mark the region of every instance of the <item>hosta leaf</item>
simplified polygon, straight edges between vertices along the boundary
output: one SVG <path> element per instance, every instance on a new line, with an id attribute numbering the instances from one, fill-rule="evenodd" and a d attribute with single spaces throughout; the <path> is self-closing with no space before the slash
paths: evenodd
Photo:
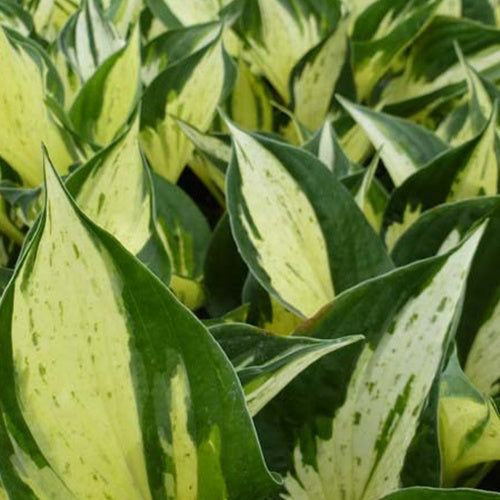
<path id="1" fill-rule="evenodd" d="M 386 87 L 382 96 L 390 111 L 396 111 L 400 114 L 409 115 L 422 112 L 424 108 L 463 93 L 466 87 L 464 73 L 455 51 L 455 44 L 459 45 L 471 65 L 485 76 L 497 79 L 500 69 L 500 58 L 498 48 L 500 44 L 500 30 L 465 19 L 437 16 L 418 38 L 413 45 L 403 74 Z"/>
<path id="2" fill-rule="evenodd" d="M 489 398 L 485 398 L 473 385 L 463 372 L 455 353 L 451 358 L 441 380 L 439 407 L 440 448 L 442 453 L 443 475 L 442 481 L 444 486 L 449 487 L 457 485 L 468 486 L 475 486 L 489 468 L 492 462 L 500 459 L 500 418 L 494 404 Z"/>
<path id="3" fill-rule="evenodd" d="M 133 26 L 137 21 L 144 6 L 144 0 L 110 0 L 108 9 L 107 10 L 107 15 L 112 21 L 121 36 L 125 36 L 131 26 Z"/>
<path id="4" fill-rule="evenodd" d="M 170 286 L 172 290 L 185 305 L 192 309 L 196 309 L 203 303 L 204 295 L 201 284 L 203 277 L 203 268 L 210 237 L 210 229 L 205 218 L 196 205 L 180 188 L 153 173 L 153 182 L 155 194 L 157 217 L 157 222 L 171 260 L 173 274 Z"/>
<path id="5" fill-rule="evenodd" d="M 5 26 L 15 31 L 24 36 L 28 36 L 34 29 L 33 22 L 29 14 L 17 3 L 15 1 L 5 0 L 0 6 L 0 25 Z"/>
<path id="6" fill-rule="evenodd" d="M 53 170 L 46 168 L 47 204 L 37 229 L 1 302 L 2 340 L 2 388 L 0 395 L 2 413 L 0 474 L 8 495 L 27 498 L 30 491 L 38 497 L 75 498 L 258 498 L 272 494 L 275 484 L 265 466 L 237 378 L 227 359 L 202 325 L 178 303 L 166 288 L 113 238 L 84 217 L 67 195 Z M 38 299 L 35 290 L 43 290 L 44 302 Z"/>
<path id="7" fill-rule="evenodd" d="M 113 24 L 108 21 L 100 4 L 97 0 L 83 0 L 79 9 L 70 19 L 59 36 L 59 46 L 76 74 L 78 75 L 82 83 L 88 80 L 103 63 L 108 58 L 123 47 L 124 41 L 118 34 Z"/>
<path id="8" fill-rule="evenodd" d="M 329 2 L 322 0 L 316 3 L 319 10 L 315 10 L 314 4 L 305 0 L 294 2 L 290 0 L 257 0 L 246 2 L 241 18 L 244 36 L 251 49 L 249 55 L 254 63 L 272 84 L 286 103 L 290 101 L 289 82 L 292 71 L 295 66 L 304 55 L 321 41 L 322 32 L 333 29 L 338 13 L 338 2 Z M 322 26 L 322 22 L 327 26 Z"/>
<path id="9" fill-rule="evenodd" d="M 353 199 L 335 177 L 322 163 L 307 152 L 270 139 L 250 135 L 230 124 L 235 152 L 228 171 L 227 187 L 228 207 L 233 233 L 240 252 L 252 272 L 265 289 L 293 311 L 307 317 L 329 302 L 341 291 L 363 280 L 389 270 L 392 265 L 379 240 L 357 208 Z"/>
<path id="10" fill-rule="evenodd" d="M 350 498 L 378 498 L 400 487 L 400 476 L 408 449 L 414 437 L 432 385 L 441 368 L 442 358 L 446 353 L 460 307 L 466 279 L 474 253 L 484 229 L 484 225 L 474 231 L 469 238 L 452 253 L 415 264 L 369 281 L 342 294 L 329 306 L 295 333 L 320 338 L 336 338 L 346 332 L 364 332 L 367 341 L 362 350 L 347 348 L 339 353 L 338 363 L 325 364 L 320 360 L 286 389 L 277 410 L 269 411 L 267 425 L 273 417 L 283 426 L 293 425 L 302 438 L 294 443 L 294 474 L 288 474 L 285 483 L 291 498 L 316 498 L 320 491 L 325 499 Z M 265 421 L 258 426 L 265 432 Z M 282 419 L 286 413 L 287 423 Z"/>
<path id="11" fill-rule="evenodd" d="M 327 119 L 321 128 L 302 147 L 311 152 L 323 162 L 338 178 L 350 174 L 354 167 L 353 163 L 347 157 L 340 144 L 330 120 Z"/>
<path id="12" fill-rule="evenodd" d="M 64 131 L 53 113 L 48 101 L 50 95 L 54 101 L 61 98 L 61 84 L 47 56 L 34 43 L 0 27 L 0 58 L 4 75 L 0 82 L 0 115 L 4 123 L 10 126 L 2 126 L 0 132 L 0 155 L 19 175 L 25 186 L 37 186 L 42 180 L 42 160 L 40 145 L 43 141 L 53 158 L 54 163 L 59 172 L 65 173 L 70 165 L 76 160 L 77 156 L 68 133 Z"/>
<path id="13" fill-rule="evenodd" d="M 142 79 L 145 85 L 149 85 L 153 80 L 169 66 L 205 47 L 216 40 L 220 33 L 220 23 L 214 22 L 186 28 L 174 29 L 161 34 L 153 39 L 143 48 L 142 53 L 143 64 L 141 70 Z"/>
<path id="14" fill-rule="evenodd" d="M 399 237 L 416 219 L 420 213 L 432 207 L 445 202 L 453 202 L 468 198 L 487 195 L 493 195 L 498 192 L 499 174 L 499 166 L 496 150 L 496 113 L 494 113 L 484 130 L 476 138 L 441 155 L 410 177 L 393 192 L 385 215 L 386 239 L 388 246 L 392 247 Z"/>
<path id="15" fill-rule="evenodd" d="M 207 252 L 204 267 L 204 282 L 207 292 L 207 299 L 206 308 L 213 317 L 221 316 L 240 306 L 242 291 L 248 272 L 248 268 L 241 258 L 233 239 L 228 215 L 225 213 L 216 226 L 212 235 Z"/>
<path id="16" fill-rule="evenodd" d="M 444 253 L 460 242 L 475 223 L 487 216 L 491 215 L 494 210 L 500 206 L 500 197 L 493 196 L 468 199 L 457 202 L 440 205 L 423 213 L 398 240 L 391 253 L 393 260 L 399 267 L 412 262 Z"/>
<path id="17" fill-rule="evenodd" d="M 462 14 L 463 16 L 482 23 L 491 25 L 495 27 L 495 16 L 493 7 L 492 3 L 488 0 L 462 0 Z"/>
<path id="18" fill-rule="evenodd" d="M 217 19 L 219 13 L 223 7 L 229 4 L 231 0 L 190 0 L 186 1 L 180 0 L 145 0 L 151 10 L 167 27 L 172 28 L 182 26 L 189 26 L 209 22 Z"/>
<path id="19" fill-rule="evenodd" d="M 402 14 L 398 18 L 398 22 L 393 24 L 382 36 L 375 39 L 355 41 L 353 45 L 353 52 L 355 79 L 358 91 L 361 98 L 369 97 L 376 83 L 386 72 L 396 57 L 404 51 L 431 21 L 439 2 L 431 0 L 422 2 L 415 2 L 408 8 L 403 10 Z M 389 2 L 378 2 L 374 5 L 375 9 L 382 7 L 385 15 L 389 14 L 387 7 L 391 8 Z M 373 9 L 367 9 L 366 16 L 373 16 Z M 358 22 L 367 22 L 359 17 Z M 390 2 L 397 4 L 399 2 Z"/>
<path id="20" fill-rule="evenodd" d="M 495 100 L 500 99 L 500 93 L 496 88 L 493 83 L 484 78 L 472 67 L 464 57 L 459 47 L 457 45 L 457 51 L 466 75 L 468 91 L 467 102 L 452 111 L 441 124 L 437 132 L 444 140 L 452 145 L 457 145 L 471 139 L 481 132 L 492 113 Z"/>
<path id="21" fill-rule="evenodd" d="M 416 487 L 400 490 L 384 497 L 383 500 L 494 500 L 500 498 L 500 494 L 494 492 L 467 488 L 447 489 Z"/>
<path id="22" fill-rule="evenodd" d="M 309 338 L 277 336 L 244 324 L 226 324 L 210 328 L 210 332 L 221 346 L 230 359 L 238 374 L 244 389 L 250 414 L 255 415 L 294 378 L 323 356 L 363 339 L 362 335 L 353 335 L 349 337 L 331 340 L 322 340 Z"/>
<path id="23" fill-rule="evenodd" d="M 382 226 L 384 213 L 385 213 L 389 198 L 387 191 L 379 180 L 374 175 L 377 165 L 377 160 L 378 156 L 376 154 L 367 168 L 350 175 L 345 176 L 339 179 L 355 198 L 356 202 L 370 224 L 378 234 Z"/>
<path id="24" fill-rule="evenodd" d="M 225 206 L 225 178 L 227 169 L 231 156 L 231 150 L 230 139 L 228 136 L 219 134 L 205 134 L 181 120 L 177 120 L 178 125 L 183 132 L 197 148 L 194 153 L 189 163 L 189 166 L 206 186 L 223 208 Z"/>
<path id="25" fill-rule="evenodd" d="M 323 123 L 329 111 L 345 63 L 349 61 L 349 46 L 347 35 L 346 23 L 341 22 L 331 34 L 304 56 L 293 70 L 290 83 L 292 99 L 291 105 L 294 111 L 295 117 L 303 124 L 312 130 L 318 129 Z"/>
<path id="26" fill-rule="evenodd" d="M 80 0 L 37 0 L 31 1 L 27 0 L 26 3 L 33 18 L 37 33 L 50 41 L 55 40 L 71 15 L 77 10 Z"/>
<path id="27" fill-rule="evenodd" d="M 168 283 L 170 279 L 171 263 L 161 241 L 156 228 L 151 179 L 139 147 L 139 130 L 137 114 L 128 131 L 70 176 L 65 183 L 79 206 L 88 217 L 119 240 L 122 245 L 150 268 L 162 281 Z"/>
<path id="28" fill-rule="evenodd" d="M 380 151 L 381 157 L 396 187 L 401 184 L 421 167 L 447 149 L 446 145 L 429 130 L 405 120 L 372 110 L 362 106 L 354 104 L 338 96 L 339 100 L 354 119 L 363 129 L 370 139 L 376 149 Z"/>
<path id="29" fill-rule="evenodd" d="M 460 358 L 465 361 L 465 372 L 472 382 L 483 394 L 495 397 L 500 396 L 500 366 L 498 362 L 500 354 L 500 337 L 499 333 L 500 315 L 500 267 L 499 263 L 500 247 L 500 242 L 498 237 L 500 229 L 500 207 L 497 202 L 490 216 L 490 223 L 479 247 L 474 261 L 463 308 L 463 312 L 458 329 L 457 336 Z"/>
<path id="30" fill-rule="evenodd" d="M 270 94 L 262 80 L 252 73 L 247 63 L 241 58 L 238 62 L 238 75 L 232 93 L 228 100 L 228 107 L 227 111 L 232 120 L 239 125 L 251 130 L 272 131 L 273 121 L 273 112 L 270 100 Z"/>
<path id="31" fill-rule="evenodd" d="M 241 293 L 243 302 L 249 304 L 249 308 L 247 322 L 251 324 L 256 325 L 268 332 L 283 336 L 288 336 L 303 322 L 302 318 L 293 312 L 265 290 L 253 276 L 250 272 L 248 274 Z"/>
<path id="32" fill-rule="evenodd" d="M 473 225 L 486 216 L 491 219 L 477 250 L 468 280 L 462 315 L 458 327 L 457 338 L 460 358 L 464 361 L 467 374 L 478 389 L 484 394 L 493 396 L 500 394 L 498 358 L 500 351 L 500 339 L 498 335 L 499 313 L 500 281 L 498 258 L 500 247 L 498 240 L 498 233 L 500 226 L 500 197 L 483 197 L 440 206 L 426 212 L 402 235 L 391 254 L 397 265 L 404 265 L 415 260 L 422 259 L 445 252 L 459 242 Z"/>
<path id="33" fill-rule="evenodd" d="M 215 41 L 191 55 L 170 66 L 156 77 L 146 90 L 142 104 L 142 143 L 148 158 L 154 170 L 171 182 L 176 182 L 186 164 L 190 160 L 194 147 L 179 127 L 174 118 L 180 118 L 205 133 L 212 122 L 218 104 L 232 84 L 234 69 L 223 47 L 220 35 Z"/>
<path id="34" fill-rule="evenodd" d="M 363 174 L 361 183 L 355 195 L 355 200 L 358 206 L 376 232 L 378 233 L 382 227 L 383 217 L 387 202 L 387 196 L 381 186 L 375 184 L 375 174 L 379 160 L 379 154 L 376 154 Z"/>
<path id="35" fill-rule="evenodd" d="M 140 44 L 139 31 L 137 26 L 133 31 L 125 47 L 108 58 L 82 87 L 75 99 L 70 111 L 70 118 L 77 132 L 87 141 L 103 146 L 108 145 L 121 131 L 126 121 L 136 106 L 140 88 Z"/>

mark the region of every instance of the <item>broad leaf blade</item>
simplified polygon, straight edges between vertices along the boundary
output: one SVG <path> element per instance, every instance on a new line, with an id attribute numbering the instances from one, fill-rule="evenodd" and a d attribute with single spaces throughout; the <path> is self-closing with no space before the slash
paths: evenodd
<path id="1" fill-rule="evenodd" d="M 227 183 L 228 209 L 234 236 L 240 252 L 254 275 L 265 289 L 288 307 L 306 317 L 310 316 L 334 298 L 335 294 L 363 280 L 389 270 L 392 265 L 377 237 L 355 205 L 354 201 L 329 170 L 311 155 L 303 151 L 273 140 L 250 135 L 230 124 L 235 150 L 229 169 Z"/>
<path id="2" fill-rule="evenodd" d="M 9 495 L 15 495 L 21 485 L 36 496 L 144 498 L 161 497 L 253 498 L 272 494 L 275 484 L 264 464 L 238 381 L 227 359 L 201 324 L 173 298 L 166 288 L 113 238 L 84 217 L 68 196 L 52 168 L 46 170 L 47 203 L 43 215 L 0 305 L 2 328 L 2 380 L 7 381 L 0 392 L 2 415 L 10 441 L 2 453 L 0 475 Z M 44 290 L 45 302 L 38 301 L 34 290 Z"/>

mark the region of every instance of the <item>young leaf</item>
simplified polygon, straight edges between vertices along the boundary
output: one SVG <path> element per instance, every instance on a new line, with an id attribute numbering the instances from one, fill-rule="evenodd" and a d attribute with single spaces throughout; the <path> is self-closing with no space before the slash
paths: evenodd
<path id="1" fill-rule="evenodd" d="M 484 230 L 484 225 L 475 230 L 463 244 L 449 254 L 412 265 L 359 285 L 339 296 L 334 303 L 296 332 L 320 338 L 336 338 L 343 332 L 363 332 L 368 340 L 362 350 L 343 350 L 345 358 L 329 366 L 318 361 L 299 383 L 290 385 L 289 393 L 303 406 L 310 405 L 309 411 L 290 415 L 294 407 L 287 407 L 288 422 L 302 422 L 298 430 L 304 439 L 296 442 L 294 453 L 294 474 L 288 474 L 285 482 L 290 498 L 300 498 L 328 487 L 329 498 L 378 498 L 400 487 L 400 476 L 409 447 L 415 434 L 433 382 L 440 370 L 460 308 L 466 278 L 477 246 Z M 321 394 L 328 394 L 328 399 L 314 400 Z M 286 396 L 280 404 L 289 404 Z"/>
<path id="2" fill-rule="evenodd" d="M 262 286 L 290 309 L 308 318 L 343 290 L 359 282 L 391 269 L 392 265 L 379 239 L 370 227 L 346 190 L 323 164 L 307 152 L 270 139 L 250 135 L 230 124 L 235 152 L 228 171 L 227 186 L 228 207 L 233 233 L 241 255 Z"/>
<path id="3" fill-rule="evenodd" d="M 425 28 L 430 23 L 440 1 L 432 1 L 416 2 L 410 3 L 410 8 L 404 9 L 398 18 L 383 35 L 375 39 L 354 41 L 353 48 L 354 69 L 357 89 L 362 99 L 369 97 L 376 83 L 388 70 L 396 57 L 404 51 Z M 386 2 L 376 2 L 382 4 L 385 17 L 389 15 Z M 368 16 L 373 16 L 373 8 L 365 11 Z M 367 22 L 359 17 L 358 23 Z M 398 2 L 390 2 L 394 5 Z"/>
<path id="4" fill-rule="evenodd" d="M 332 33 L 319 44 L 308 52 L 298 63 L 293 70 L 290 83 L 292 99 L 291 106 L 298 121 L 310 129 L 315 130 L 321 126 L 328 114 L 343 67 L 349 59 L 349 47 L 346 24 L 342 21 Z"/>
<path id="5" fill-rule="evenodd" d="M 40 144 L 44 143 L 48 149 L 59 172 L 66 173 L 70 165 L 78 158 L 68 133 L 62 129 L 47 102 L 49 96 L 62 100 L 61 83 L 48 58 L 36 44 L 0 27 L 0 58 L 4 75 L 0 81 L 0 115 L 4 124 L 0 129 L 0 155 L 19 175 L 24 185 L 32 187 L 37 186 L 42 179 Z"/>
<path id="6" fill-rule="evenodd" d="M 314 11 L 315 8 L 311 2 L 300 0 L 298 2 L 274 0 L 247 1 L 241 17 L 242 29 L 245 39 L 250 47 L 249 56 L 254 63 L 270 82 L 287 104 L 290 100 L 289 83 L 293 68 L 306 53 L 320 42 L 322 31 L 328 31 L 333 28 L 338 6 L 335 2 L 320 1 L 318 7 L 320 11 Z M 326 26 L 321 26 L 322 21 Z"/>
<path id="7" fill-rule="evenodd" d="M 272 131 L 273 121 L 273 112 L 271 104 L 271 97 L 269 92 L 262 80 L 253 74 L 247 63 L 243 59 L 239 59 L 238 64 L 238 75 L 232 92 L 228 100 L 228 114 L 234 122 L 243 127 L 251 130 L 268 131 Z"/>
<path id="8" fill-rule="evenodd" d="M 463 18 L 457 18 L 437 16 L 417 39 L 411 49 L 404 72 L 387 85 L 382 94 L 382 99 L 387 106 L 387 111 L 407 116 L 418 113 L 443 101 L 462 94 L 466 88 L 464 73 L 456 54 L 455 47 L 457 43 L 472 66 L 484 76 L 495 78 L 500 68 L 500 58 L 498 51 L 500 40 L 500 30 Z"/>
<path id="9" fill-rule="evenodd" d="M 443 474 L 442 483 L 446 488 L 458 485 L 465 486 L 475 486 L 491 466 L 493 461 L 500 460 L 500 417 L 492 401 L 481 394 L 464 374 L 454 352 L 441 379 L 439 406 L 439 427 L 440 449 L 442 454 Z"/>
<path id="10" fill-rule="evenodd" d="M 128 131 L 71 175 L 65 183 L 80 208 L 94 222 L 116 237 L 127 250 L 138 257 L 146 265 L 163 281 L 168 284 L 170 280 L 171 263 L 157 231 L 156 225 L 151 178 L 139 146 L 139 130 L 137 113 Z"/>
<path id="11" fill-rule="evenodd" d="M 390 199 L 385 216 L 386 240 L 391 249 L 399 237 L 416 219 L 420 213 L 432 207 L 445 202 L 453 202 L 472 197 L 494 195 L 498 193 L 499 175 L 499 165 L 496 149 L 496 112 L 494 112 L 483 132 L 474 139 L 441 155 L 410 177 L 394 191 Z"/>
<path id="12" fill-rule="evenodd" d="M 104 62 L 108 58 L 123 47 L 124 41 L 118 34 L 113 24 L 109 22 L 97 0 L 83 0 L 77 12 L 71 17 L 59 36 L 59 46 L 73 70 L 80 78 L 81 83 L 86 82 Z"/>
<path id="13" fill-rule="evenodd" d="M 245 324 L 226 324 L 210 328 L 210 332 L 214 337 L 230 359 L 239 377 L 244 389 L 248 406 L 250 413 L 254 416 L 292 380 L 311 365 L 324 356 L 363 339 L 362 335 L 353 335 L 349 337 L 331 340 L 322 340 L 310 338 L 276 336 Z"/>
<path id="14" fill-rule="evenodd" d="M 265 466 L 237 378 L 229 362 L 208 332 L 171 294 L 168 289 L 114 239 L 84 216 L 69 197 L 51 167 L 46 166 L 46 208 L 0 304 L 2 376 L 0 435 L 1 446 L 0 477 L 8 495 L 19 498 L 49 497 L 66 498 L 256 498 L 272 495 L 276 485 Z M 44 301 L 38 300 L 38 290 L 43 290 Z"/>
<path id="15" fill-rule="evenodd" d="M 75 129 L 86 141 L 102 146 L 108 145 L 119 133 L 136 106 L 140 88 L 140 43 L 139 28 L 135 27 L 125 47 L 108 58 L 82 87 L 75 99 L 70 111 L 70 117 Z"/>
<path id="16" fill-rule="evenodd" d="M 176 182 L 192 155 L 194 147 L 178 126 L 174 118 L 180 118 L 205 133 L 213 119 L 218 104 L 231 84 L 234 76 L 234 69 L 223 47 L 221 34 L 215 41 L 189 56 L 170 66 L 157 76 L 145 91 L 142 104 L 142 143 L 148 159 L 154 170 L 171 182 Z"/>
<path id="17" fill-rule="evenodd" d="M 421 167 L 447 149 L 446 145 L 429 130 L 405 120 L 372 110 L 362 106 L 354 104 L 337 95 L 337 98 L 353 118 L 364 130 L 377 150 L 379 150 L 383 162 L 396 186 L 401 184 Z"/>
<path id="18" fill-rule="evenodd" d="M 352 173 L 355 167 L 346 155 L 338 140 L 337 136 L 330 120 L 328 118 L 324 124 L 302 147 L 313 154 L 319 159 L 339 178 Z"/>

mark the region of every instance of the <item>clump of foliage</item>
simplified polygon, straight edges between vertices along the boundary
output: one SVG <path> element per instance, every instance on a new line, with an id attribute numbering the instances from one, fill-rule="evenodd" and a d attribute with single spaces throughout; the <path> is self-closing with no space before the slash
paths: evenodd
<path id="1" fill-rule="evenodd" d="M 500 459 L 500 227 L 498 116 L 500 69 L 500 4 L 493 0 L 4 0 L 0 2 L 0 485 L 0 499 L 263 499 L 267 498 L 343 500 L 497 499 L 494 463 Z"/>

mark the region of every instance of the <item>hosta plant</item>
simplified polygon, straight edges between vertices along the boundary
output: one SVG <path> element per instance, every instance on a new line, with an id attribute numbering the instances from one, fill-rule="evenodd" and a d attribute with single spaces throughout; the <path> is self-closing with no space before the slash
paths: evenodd
<path id="1" fill-rule="evenodd" d="M 0 0 L 0 499 L 178 499 L 403 500 L 500 498 L 500 404 L 500 2 L 490 0 Z"/>

